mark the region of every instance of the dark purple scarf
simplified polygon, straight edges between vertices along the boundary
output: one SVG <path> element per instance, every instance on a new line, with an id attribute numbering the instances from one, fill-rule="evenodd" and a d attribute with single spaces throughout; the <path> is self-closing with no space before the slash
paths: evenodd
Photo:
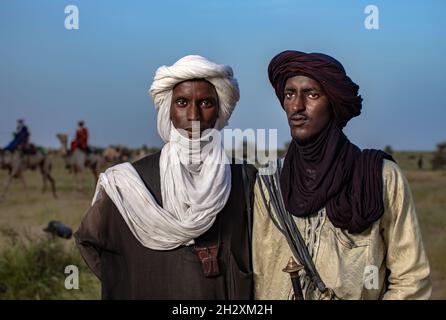
<path id="1" fill-rule="evenodd" d="M 355 145 L 350 142 L 333 120 L 318 136 L 302 145 L 293 139 L 286 155 L 280 179 L 281 189 L 286 209 L 292 214 L 299 217 L 304 217 L 316 212 L 325 206 L 328 217 L 333 225 L 338 228 L 347 229 L 349 233 L 360 233 L 365 230 L 382 216 L 384 212 L 383 195 L 383 179 L 382 174 L 383 160 L 388 159 L 394 161 L 391 156 L 380 150 L 367 149 L 362 151 Z"/>

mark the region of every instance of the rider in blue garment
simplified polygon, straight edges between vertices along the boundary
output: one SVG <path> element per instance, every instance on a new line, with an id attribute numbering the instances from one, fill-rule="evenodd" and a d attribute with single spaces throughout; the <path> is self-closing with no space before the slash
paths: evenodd
<path id="1" fill-rule="evenodd" d="M 20 147 L 26 146 L 29 142 L 30 133 L 27 127 L 24 123 L 24 119 L 18 119 L 17 122 L 17 126 L 16 131 L 12 134 L 14 135 L 14 139 L 4 148 L 4 150 L 13 152 L 15 150 Z"/>

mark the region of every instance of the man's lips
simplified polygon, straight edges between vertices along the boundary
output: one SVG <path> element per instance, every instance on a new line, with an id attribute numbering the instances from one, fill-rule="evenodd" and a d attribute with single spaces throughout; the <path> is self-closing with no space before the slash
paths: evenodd
<path id="1" fill-rule="evenodd" d="M 184 130 L 186 131 L 189 136 L 190 137 L 194 137 L 195 135 L 197 136 L 201 136 L 201 135 L 204 130 L 204 127 L 203 130 L 201 128 L 195 131 L 191 128 L 185 128 Z"/>
<path id="2" fill-rule="evenodd" d="M 183 129 L 185 130 L 192 133 L 193 131 L 193 129 L 191 128 L 185 128 L 187 129 Z M 201 128 L 195 131 L 200 132 L 202 131 Z"/>
<path id="3" fill-rule="evenodd" d="M 302 115 L 297 115 L 289 118 L 289 123 L 294 126 L 303 126 L 308 120 L 308 118 L 306 116 Z"/>

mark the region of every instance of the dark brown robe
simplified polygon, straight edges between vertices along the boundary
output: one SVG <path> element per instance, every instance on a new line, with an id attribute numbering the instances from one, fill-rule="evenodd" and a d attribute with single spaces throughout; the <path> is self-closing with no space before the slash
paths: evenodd
<path id="1" fill-rule="evenodd" d="M 88 211 L 75 235 L 76 243 L 84 260 L 102 282 L 102 299 L 251 299 L 253 292 L 253 282 L 251 258 L 250 234 L 252 217 L 247 214 L 244 192 L 241 165 L 231 165 L 232 183 L 230 196 L 223 210 L 218 213 L 216 221 L 208 231 L 196 239 L 196 245 L 205 246 L 219 243 L 218 263 L 220 275 L 212 277 L 205 277 L 201 263 L 195 251 L 195 246 L 184 246 L 168 251 L 153 250 L 143 246 L 134 236 L 111 199 L 103 192 L 101 197 Z M 159 152 L 137 161 L 133 165 L 158 203 L 162 206 L 162 199 L 160 189 Z M 249 179 L 249 187 L 252 193 L 255 177 L 255 169 L 251 166 L 246 166 Z"/>

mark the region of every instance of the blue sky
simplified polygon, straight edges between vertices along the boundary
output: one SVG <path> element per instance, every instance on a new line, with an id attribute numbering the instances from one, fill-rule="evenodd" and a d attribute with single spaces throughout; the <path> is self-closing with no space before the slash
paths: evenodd
<path id="1" fill-rule="evenodd" d="M 229 128 L 278 128 L 279 147 L 290 140 L 286 119 L 267 77 L 267 66 L 272 56 L 286 49 L 327 53 L 341 61 L 352 79 L 359 84 L 364 101 L 362 115 L 351 121 L 345 130 L 351 141 L 364 148 L 382 148 L 389 143 L 396 149 L 412 150 L 433 149 L 438 142 L 446 140 L 445 63 L 446 45 L 444 40 L 446 1 L 362 1 L 220 0 L 157 1 L 69 0 L 0 0 L 0 144 L 6 145 L 18 117 L 24 117 L 30 127 L 33 142 L 46 146 L 58 146 L 55 134 L 62 131 L 73 136 L 78 119 L 84 119 L 91 132 L 91 145 L 123 144 L 134 147 L 163 145 L 156 131 L 156 115 L 148 90 L 157 66 L 171 64 L 184 55 L 199 54 L 217 62 L 231 65 L 240 84 L 241 99 L 230 121 Z M 371 3 L 379 8 L 380 30 L 366 30 L 364 8 Z M 69 3 L 79 8 L 79 30 L 66 30 L 64 9 Z"/>

